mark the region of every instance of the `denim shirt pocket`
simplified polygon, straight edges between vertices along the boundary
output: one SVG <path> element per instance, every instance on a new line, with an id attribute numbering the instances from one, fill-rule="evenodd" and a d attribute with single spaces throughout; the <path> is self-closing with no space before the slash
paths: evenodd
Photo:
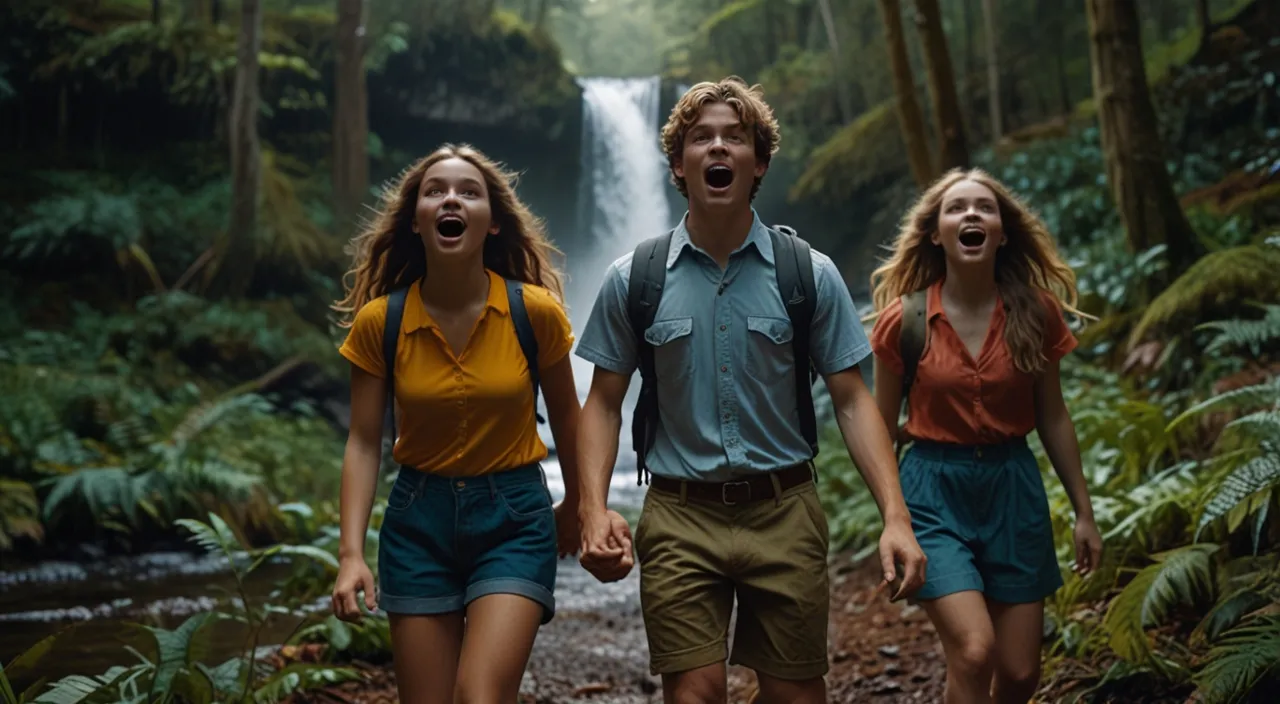
<path id="1" fill-rule="evenodd" d="M 746 362 L 747 373 L 753 378 L 765 384 L 775 384 L 787 375 L 788 371 L 794 368 L 794 360 L 790 345 L 793 338 L 793 330 L 789 319 L 764 316 L 747 316 L 748 339 L 746 353 Z"/>
<path id="2" fill-rule="evenodd" d="M 688 377 L 692 369 L 693 352 L 691 335 L 692 331 L 692 317 L 686 317 L 656 321 L 645 332 L 645 341 L 654 348 L 654 365 L 658 378 L 667 381 L 682 380 Z"/>

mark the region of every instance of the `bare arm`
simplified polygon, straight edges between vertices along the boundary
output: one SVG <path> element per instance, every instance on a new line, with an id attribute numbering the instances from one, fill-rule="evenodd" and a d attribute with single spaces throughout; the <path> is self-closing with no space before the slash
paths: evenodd
<path id="1" fill-rule="evenodd" d="M 381 456 L 381 441 L 386 393 L 384 380 L 352 365 L 351 382 L 351 410 L 350 427 L 343 460 L 340 501 L 340 557 L 364 559 L 365 538 L 374 497 Z"/>
<path id="2" fill-rule="evenodd" d="M 576 506 L 579 499 L 579 461 L 577 452 L 581 411 L 579 403 L 569 355 L 565 354 L 563 358 L 542 372 L 541 379 L 548 415 L 548 420 L 557 451 L 565 485 L 565 502 Z"/>
<path id="3" fill-rule="evenodd" d="M 1075 540 L 1076 558 L 1075 570 L 1082 575 L 1097 569 L 1101 556 L 1101 539 L 1096 526 L 1087 485 L 1083 472 L 1077 436 L 1062 394 L 1059 363 L 1053 361 L 1036 381 L 1034 390 L 1037 431 L 1048 458 L 1068 494 L 1076 516 Z"/>
<path id="4" fill-rule="evenodd" d="M 602 512 L 606 510 L 608 490 L 618 453 L 621 428 L 621 407 L 630 382 L 630 375 L 623 375 L 596 366 L 594 372 L 592 382 L 582 413 L 582 438 L 579 443 L 579 482 L 581 506 L 584 513 Z"/>
<path id="5" fill-rule="evenodd" d="M 897 443 L 900 430 L 899 425 L 900 410 L 902 403 L 902 381 L 900 376 L 877 358 L 874 362 L 873 373 L 874 393 L 877 406 L 886 426 L 888 432 L 891 445 Z"/>

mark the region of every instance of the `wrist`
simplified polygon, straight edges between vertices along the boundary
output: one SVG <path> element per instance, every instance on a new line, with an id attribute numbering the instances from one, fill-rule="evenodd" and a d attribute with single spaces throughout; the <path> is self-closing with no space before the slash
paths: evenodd
<path id="1" fill-rule="evenodd" d="M 885 527 L 905 527 L 909 529 L 911 525 L 911 520 L 909 510 L 904 506 L 888 509 L 884 512 L 882 517 Z"/>
<path id="2" fill-rule="evenodd" d="M 359 547 L 349 546 L 343 546 L 339 547 L 338 558 L 340 563 L 356 560 L 363 562 L 365 558 L 363 551 L 363 546 Z"/>

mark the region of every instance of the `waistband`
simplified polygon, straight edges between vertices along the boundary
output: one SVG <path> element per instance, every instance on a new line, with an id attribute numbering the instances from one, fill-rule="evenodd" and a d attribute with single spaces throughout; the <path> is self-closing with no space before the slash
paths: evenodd
<path id="1" fill-rule="evenodd" d="M 705 482 L 675 479 L 653 474 L 650 487 L 669 493 L 680 494 L 682 502 L 691 499 L 733 506 L 769 499 L 777 500 L 782 492 L 814 480 L 815 472 L 812 463 L 806 462 L 776 471 L 751 475 L 723 482 Z"/>
<path id="2" fill-rule="evenodd" d="M 456 492 L 481 489 L 493 492 L 503 487 L 534 483 L 546 484 L 545 476 L 540 463 L 533 463 L 518 467 L 475 476 L 446 476 L 425 471 L 401 464 L 398 481 L 402 479 L 411 482 L 419 489 L 431 487 L 449 488 Z"/>
<path id="3" fill-rule="evenodd" d="M 998 461 L 1007 459 L 1015 455 L 1030 452 L 1025 436 L 997 443 L 972 445 L 965 445 L 927 441 L 916 441 L 907 450 L 908 454 L 915 454 L 923 459 L 938 461 L 976 461 L 989 460 Z"/>

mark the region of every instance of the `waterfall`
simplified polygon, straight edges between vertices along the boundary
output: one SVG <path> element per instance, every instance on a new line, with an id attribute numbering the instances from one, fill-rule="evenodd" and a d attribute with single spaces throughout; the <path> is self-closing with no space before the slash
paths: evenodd
<path id="1" fill-rule="evenodd" d="M 590 313 L 608 265 L 645 239 L 658 235 L 674 226 L 679 215 L 673 216 L 667 200 L 668 167 L 659 144 L 661 98 L 660 81 L 657 76 L 645 78 L 594 77 L 577 79 L 583 93 L 582 180 L 579 186 L 579 226 L 583 232 L 565 247 L 566 297 L 575 335 L 580 336 Z M 639 383 L 637 374 L 623 409 L 623 424 L 611 495 L 611 505 L 637 504 L 641 495 L 636 487 L 630 433 L 631 409 Z M 586 399 L 593 366 L 574 355 L 572 361 L 579 397 Z M 562 496 L 563 482 L 555 457 L 543 463 L 553 495 Z M 550 428 L 541 425 L 542 437 L 551 446 Z"/>

